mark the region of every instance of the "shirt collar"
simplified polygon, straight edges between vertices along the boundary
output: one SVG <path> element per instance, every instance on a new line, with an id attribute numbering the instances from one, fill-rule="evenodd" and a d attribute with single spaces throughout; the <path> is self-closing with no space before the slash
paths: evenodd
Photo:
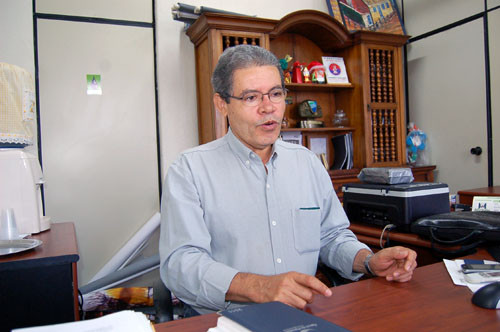
<path id="1" fill-rule="evenodd" d="M 228 131 L 226 135 L 228 143 L 230 147 L 233 152 L 241 161 L 248 169 L 250 166 L 250 161 L 254 161 L 257 160 L 261 163 L 261 160 L 259 156 L 241 142 L 232 132 L 231 128 L 228 128 Z M 278 153 L 276 152 L 278 139 L 272 146 L 272 154 L 270 160 L 271 166 L 275 167 L 276 160 Z"/>

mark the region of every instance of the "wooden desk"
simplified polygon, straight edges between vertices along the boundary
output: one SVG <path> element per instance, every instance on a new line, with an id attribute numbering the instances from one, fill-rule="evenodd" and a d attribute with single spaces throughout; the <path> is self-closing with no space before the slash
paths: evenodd
<path id="1" fill-rule="evenodd" d="M 413 280 L 407 283 L 391 283 L 382 278 L 374 278 L 332 288 L 333 294 L 329 299 L 318 295 L 313 304 L 307 306 L 306 311 L 342 326 L 353 331 L 500 331 L 500 310 L 483 309 L 471 304 L 472 293 L 468 288 L 454 285 L 446 270 L 445 265 L 441 262 L 416 269 Z M 192 332 L 204 332 L 210 327 L 216 326 L 217 314 L 211 314 L 155 325 L 156 332 L 169 332 L 173 331 Z M 491 258 L 484 250 L 474 257 Z"/>
<path id="2" fill-rule="evenodd" d="M 42 245 L 30 250 L 0 257 L 0 331 L 9 331 L 13 328 L 40 325 L 45 325 L 71 321 L 79 318 L 78 307 L 77 272 L 78 250 L 75 231 L 73 223 L 54 223 L 49 230 L 43 232 L 30 237 L 43 241 Z"/>
<path id="3" fill-rule="evenodd" d="M 480 188 L 465 190 L 458 191 L 459 198 L 459 202 L 460 204 L 464 204 L 472 206 L 473 198 L 475 196 L 500 196 L 500 186 L 494 186 L 492 187 L 488 187 Z"/>

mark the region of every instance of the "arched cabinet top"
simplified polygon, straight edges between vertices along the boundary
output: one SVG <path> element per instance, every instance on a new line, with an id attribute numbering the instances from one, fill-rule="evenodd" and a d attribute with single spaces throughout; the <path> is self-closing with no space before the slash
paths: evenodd
<path id="1" fill-rule="evenodd" d="M 332 52 L 335 50 L 347 47 L 352 44 L 352 36 L 344 26 L 329 15 L 320 11 L 310 10 L 303 10 L 290 13 L 277 22 L 274 29 L 269 33 L 271 40 L 285 33 L 292 33 L 299 34 L 312 41 L 325 52 Z"/>

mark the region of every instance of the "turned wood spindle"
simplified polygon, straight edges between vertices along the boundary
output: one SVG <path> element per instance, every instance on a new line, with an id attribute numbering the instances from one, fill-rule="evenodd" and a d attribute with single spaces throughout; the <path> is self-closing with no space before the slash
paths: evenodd
<path id="1" fill-rule="evenodd" d="M 381 82 L 380 63 L 380 50 L 375 50 L 376 59 L 375 63 L 376 69 L 376 79 L 377 83 L 376 85 L 377 101 L 379 102 L 383 101 L 381 99 Z"/>
<path id="2" fill-rule="evenodd" d="M 385 120 L 384 127 L 384 151 L 385 161 L 389 161 L 390 159 L 390 144 L 389 125 L 389 117 L 388 115 L 389 111 L 385 109 L 384 108 L 383 114 L 384 112 L 384 122 Z"/>
<path id="3" fill-rule="evenodd" d="M 372 125 L 373 145 L 373 161 L 378 163 L 379 159 L 378 138 L 378 132 L 377 112 L 376 110 L 372 110 Z"/>
<path id="4" fill-rule="evenodd" d="M 374 53 L 373 49 L 369 49 L 369 58 L 370 78 L 370 92 L 371 102 L 375 102 L 376 100 L 376 87 L 375 68 L 374 57 Z"/>
<path id="5" fill-rule="evenodd" d="M 389 92 L 388 94 L 389 102 L 394 102 L 393 85 L 392 65 L 392 51 L 389 51 L 388 54 L 388 83 Z"/>
<path id="6" fill-rule="evenodd" d="M 379 131 L 378 129 L 379 135 L 379 161 L 383 161 L 385 160 L 384 141 L 384 133 L 383 129 L 384 125 L 384 119 L 383 117 L 382 110 L 378 110 L 378 125 Z"/>
<path id="7" fill-rule="evenodd" d="M 384 51 L 381 51 L 381 60 L 382 84 L 382 88 L 383 96 L 382 101 L 384 102 L 388 102 L 388 84 L 387 77 L 388 79 L 387 72 L 387 60 L 386 51 L 382 50 Z"/>
<path id="8" fill-rule="evenodd" d="M 396 144 L 395 125 L 395 115 L 396 111 L 394 110 L 390 110 L 389 116 L 390 122 L 390 160 L 395 162 L 396 158 Z"/>

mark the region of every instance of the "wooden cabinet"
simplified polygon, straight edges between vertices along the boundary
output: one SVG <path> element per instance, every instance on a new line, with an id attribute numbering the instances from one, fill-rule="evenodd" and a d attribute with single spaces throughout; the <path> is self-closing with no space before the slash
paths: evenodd
<path id="1" fill-rule="evenodd" d="M 406 165 L 406 138 L 402 65 L 402 48 L 409 36 L 363 31 L 351 33 L 326 13 L 310 10 L 302 10 L 290 14 L 278 20 L 210 13 L 204 13 L 186 32 L 195 46 L 199 132 L 200 144 L 222 137 L 227 131 L 227 120 L 215 110 L 212 100 L 213 91 L 210 82 L 210 78 L 219 57 L 225 48 L 240 44 L 258 45 L 270 50 L 279 58 L 284 58 L 287 54 L 293 57 L 293 61 L 309 64 L 312 60 L 321 62 L 322 56 L 336 56 L 344 59 L 350 84 L 287 84 L 291 101 L 285 112 L 289 127 L 282 131 L 301 131 L 304 145 L 308 146 L 310 138 L 323 137 L 327 139 L 327 163 L 332 166 L 335 154 L 331 140 L 332 136 L 352 132 L 354 148 L 353 170 L 329 170 L 334 185 L 355 181 L 361 167 L 397 167 Z M 324 128 L 297 128 L 301 119 L 298 114 L 297 105 L 307 99 L 316 100 L 322 109 Z M 350 121 L 349 127 L 333 128 L 333 116 L 337 109 L 343 109 Z M 424 177 L 430 178 L 432 170 L 426 169 Z"/>
<path id="2" fill-rule="evenodd" d="M 61 323 L 79 320 L 77 265 L 79 258 L 74 223 L 67 223 L 52 223 L 49 230 L 30 236 L 43 242 L 36 248 L 14 254 L 0 256 L 0 332 L 9 331 L 15 328 Z"/>

